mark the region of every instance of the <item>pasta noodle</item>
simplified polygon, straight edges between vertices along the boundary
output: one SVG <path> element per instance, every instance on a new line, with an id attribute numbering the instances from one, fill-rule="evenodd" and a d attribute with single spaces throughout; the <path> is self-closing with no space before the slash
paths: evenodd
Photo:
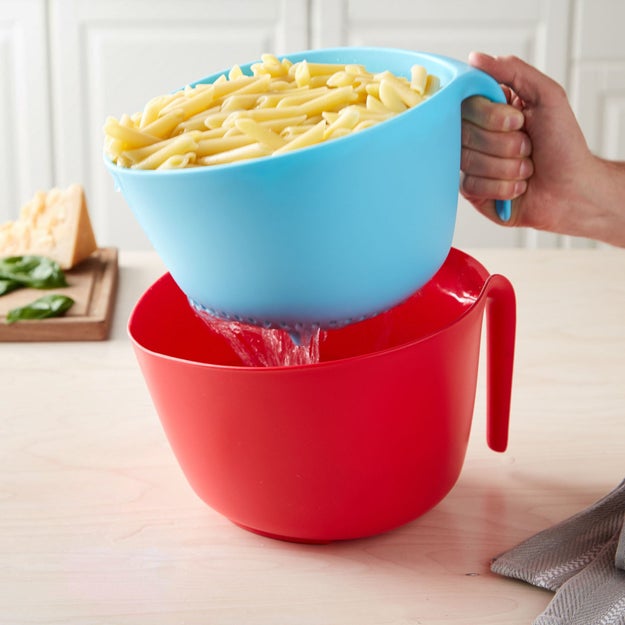
<path id="1" fill-rule="evenodd" d="M 119 166 L 140 169 L 175 169 L 216 165 L 289 152 L 361 131 L 418 105 L 440 88 L 440 80 L 420 65 L 412 66 L 409 79 L 386 71 L 374 74 L 361 65 L 320 63 L 282 59 L 270 54 L 262 54 L 260 62 L 251 66 L 252 75 L 247 75 L 236 65 L 212 83 L 188 86 L 172 94 L 157 96 L 148 101 L 143 110 L 134 114 L 107 118 L 104 125 L 104 149 L 109 158 Z"/>

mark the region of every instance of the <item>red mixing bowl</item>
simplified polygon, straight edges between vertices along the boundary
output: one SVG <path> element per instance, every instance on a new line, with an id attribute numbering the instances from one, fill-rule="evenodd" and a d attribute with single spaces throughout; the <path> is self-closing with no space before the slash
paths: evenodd
<path id="1" fill-rule="evenodd" d="M 483 313 L 487 318 L 487 439 L 492 450 L 504 451 L 507 445 L 516 316 L 514 289 L 504 276 L 489 273 L 477 260 L 454 248 L 434 278 L 402 304 L 371 319 L 324 333 L 318 364 L 286 367 L 244 367 L 225 338 L 208 328 L 168 273 L 142 295 L 129 320 L 129 331 L 137 358 L 170 444 L 192 488 L 210 506 L 244 528 L 276 538 L 308 542 L 323 542 L 375 535 L 411 521 L 436 505 L 456 483 L 464 461 L 474 408 Z"/>

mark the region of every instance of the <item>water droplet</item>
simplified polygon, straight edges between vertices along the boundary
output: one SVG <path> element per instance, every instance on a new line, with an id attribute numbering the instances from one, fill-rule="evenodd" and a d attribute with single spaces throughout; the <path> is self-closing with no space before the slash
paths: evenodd
<path id="1" fill-rule="evenodd" d="M 300 346 L 302 341 L 302 337 L 299 330 L 295 329 L 290 329 L 288 333 L 295 347 L 296 346 Z"/>

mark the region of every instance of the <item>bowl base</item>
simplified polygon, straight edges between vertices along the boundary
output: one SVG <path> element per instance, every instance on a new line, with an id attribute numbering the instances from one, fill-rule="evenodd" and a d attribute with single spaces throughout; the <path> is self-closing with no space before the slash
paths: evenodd
<path id="1" fill-rule="evenodd" d="M 272 533 L 261 530 L 239 523 L 233 521 L 233 524 L 242 529 L 261 536 L 281 541 L 302 544 L 320 545 L 329 544 L 335 541 L 324 539 L 315 539 L 285 536 Z"/>

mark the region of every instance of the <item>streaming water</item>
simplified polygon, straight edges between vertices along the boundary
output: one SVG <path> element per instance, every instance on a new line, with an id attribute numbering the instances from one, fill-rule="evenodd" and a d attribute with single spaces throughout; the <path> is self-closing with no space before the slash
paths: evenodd
<path id="1" fill-rule="evenodd" d="M 290 331 L 283 329 L 261 327 L 230 320 L 222 319 L 196 307 L 192 306 L 195 312 L 213 332 L 219 333 L 227 339 L 244 366 L 259 366 L 263 367 L 314 364 L 319 362 L 319 346 L 323 336 L 323 331 L 312 325 L 308 326 L 304 325 L 296 331 Z"/>

